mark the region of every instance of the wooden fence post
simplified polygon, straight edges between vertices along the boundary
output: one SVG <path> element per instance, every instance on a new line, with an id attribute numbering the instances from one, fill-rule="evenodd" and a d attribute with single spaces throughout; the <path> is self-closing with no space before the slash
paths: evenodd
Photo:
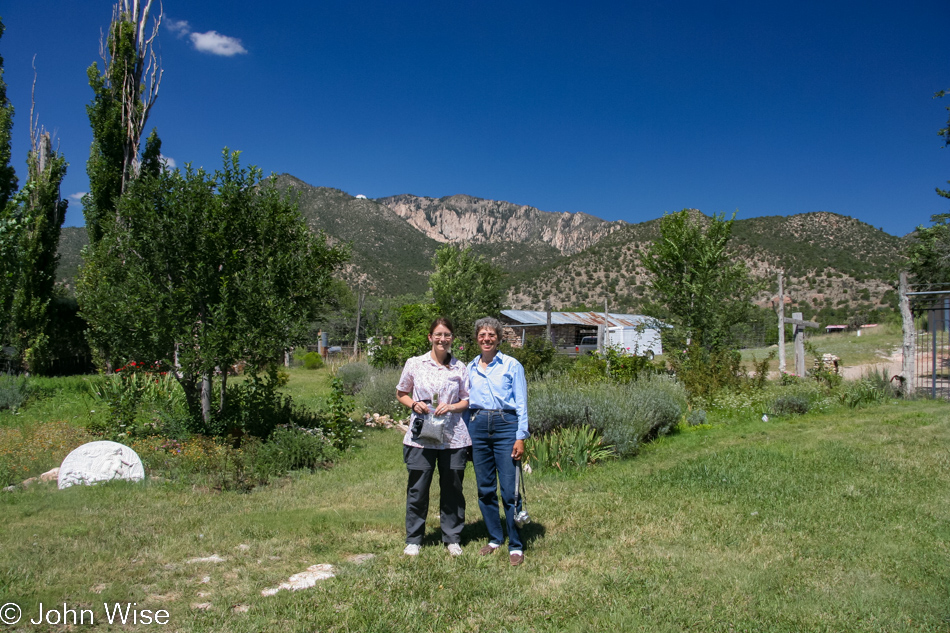
<path id="1" fill-rule="evenodd" d="M 902 347 L 902 367 L 903 387 L 905 396 L 911 397 L 916 394 L 916 330 L 909 305 L 907 277 L 907 272 L 901 272 L 899 279 L 899 306 L 902 319 L 902 332 L 903 336 Z"/>

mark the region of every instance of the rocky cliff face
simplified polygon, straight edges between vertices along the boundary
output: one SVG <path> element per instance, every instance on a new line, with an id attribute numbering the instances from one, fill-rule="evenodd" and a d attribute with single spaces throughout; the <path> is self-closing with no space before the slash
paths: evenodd
<path id="1" fill-rule="evenodd" d="M 457 195 L 438 199 L 408 195 L 399 195 L 376 200 L 394 211 L 412 226 L 438 242 L 474 244 L 504 242 L 541 242 L 552 246 L 565 255 L 578 252 L 592 245 L 605 236 L 627 224 L 623 222 L 608 222 L 583 213 L 555 213 L 542 211 L 533 207 L 501 201 L 486 200 L 464 195 Z"/>

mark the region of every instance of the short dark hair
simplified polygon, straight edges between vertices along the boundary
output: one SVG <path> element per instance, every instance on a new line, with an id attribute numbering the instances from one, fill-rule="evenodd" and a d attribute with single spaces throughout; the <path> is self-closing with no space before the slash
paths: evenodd
<path id="1" fill-rule="evenodd" d="M 437 326 L 442 325 L 448 329 L 454 336 L 454 328 L 451 322 L 448 318 L 444 317 L 438 317 L 433 320 L 430 326 L 428 332 L 431 336 Z"/>

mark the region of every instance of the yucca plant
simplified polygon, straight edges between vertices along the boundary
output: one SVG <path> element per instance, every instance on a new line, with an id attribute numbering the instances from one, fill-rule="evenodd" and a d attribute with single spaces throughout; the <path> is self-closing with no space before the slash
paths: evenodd
<path id="1" fill-rule="evenodd" d="M 540 437 L 529 439 L 526 443 L 526 461 L 534 469 L 556 468 L 561 471 L 572 469 L 584 468 L 597 462 L 612 458 L 615 454 L 612 446 L 603 445 L 603 439 L 597 430 L 587 425 L 577 427 L 568 427 L 560 428 Z"/>

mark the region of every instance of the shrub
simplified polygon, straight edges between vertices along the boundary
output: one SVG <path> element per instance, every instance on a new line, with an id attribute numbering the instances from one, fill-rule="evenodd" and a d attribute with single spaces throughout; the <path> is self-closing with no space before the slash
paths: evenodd
<path id="1" fill-rule="evenodd" d="M 131 362 L 113 374 L 104 376 L 90 382 L 88 389 L 96 407 L 107 410 L 109 414 L 103 419 L 98 419 L 88 426 L 90 431 L 107 439 L 122 442 L 132 438 L 158 433 L 169 434 L 176 437 L 188 433 L 190 424 L 183 391 L 172 373 L 155 371 L 135 362 Z"/>
<path id="2" fill-rule="evenodd" d="M 656 373 L 656 367 L 646 356 L 636 356 L 622 353 L 619 347 L 609 346 L 601 352 L 597 351 L 579 357 L 570 370 L 570 374 L 574 379 L 586 382 L 609 381 L 628 383 L 641 376 Z"/>
<path id="3" fill-rule="evenodd" d="M 522 347 L 515 348 L 506 343 L 502 343 L 502 351 L 518 360 L 524 368 L 527 376 L 532 377 L 543 378 L 546 374 L 569 365 L 571 360 L 567 357 L 557 354 L 556 347 L 545 336 L 528 338 Z"/>
<path id="4" fill-rule="evenodd" d="M 344 392 L 350 395 L 356 395 L 363 389 L 373 373 L 373 368 L 367 363 L 363 361 L 358 361 L 345 364 L 338 368 L 336 372 L 336 376 L 341 382 Z"/>
<path id="5" fill-rule="evenodd" d="M 556 429 L 545 435 L 531 438 L 525 443 L 526 460 L 534 469 L 541 470 L 548 468 L 555 468 L 559 470 L 582 468 L 613 456 L 612 447 L 603 445 L 603 439 L 598 431 L 585 424 L 579 427 L 568 427 Z"/>
<path id="6" fill-rule="evenodd" d="M 893 397 L 894 393 L 890 385 L 886 383 L 883 387 L 877 381 L 867 378 L 863 378 L 860 380 L 848 383 L 843 388 L 839 397 L 841 403 L 853 409 L 862 406 L 882 403 Z"/>
<path id="7" fill-rule="evenodd" d="M 798 395 L 783 395 L 774 399 L 770 407 L 771 412 L 776 415 L 802 415 L 808 412 L 811 403 L 806 397 Z"/>
<path id="8" fill-rule="evenodd" d="M 669 354 L 670 365 L 677 377 L 685 387 L 691 402 L 707 402 L 713 400 L 720 391 L 740 389 L 746 376 L 741 364 L 741 357 L 738 352 L 726 349 L 707 351 L 694 342 L 687 350 L 673 352 Z"/>
<path id="9" fill-rule="evenodd" d="M 687 415 L 687 424 L 690 426 L 699 426 L 707 423 L 707 415 L 705 410 L 701 409 L 692 409 Z"/>
<path id="10" fill-rule="evenodd" d="M 371 374 L 356 398 L 357 406 L 365 413 L 373 414 L 388 415 L 394 419 L 399 419 L 408 416 L 408 409 L 396 400 L 396 387 L 401 375 L 401 369 L 391 369 L 374 370 Z"/>
<path id="11" fill-rule="evenodd" d="M 316 370 L 322 368 L 324 364 L 322 356 L 317 352 L 308 352 L 303 357 L 302 361 L 305 368 L 309 370 Z"/>
<path id="12" fill-rule="evenodd" d="M 130 446 L 136 451 L 151 475 L 158 475 L 166 479 L 204 486 L 218 490 L 248 491 L 257 485 L 267 482 L 255 473 L 254 466 L 255 454 L 261 443 L 255 438 L 245 440 L 239 448 L 224 439 L 197 435 L 187 440 L 172 440 L 156 436 L 136 439 Z"/>
<path id="13" fill-rule="evenodd" d="M 229 392 L 228 405 L 225 413 L 214 420 L 209 434 L 215 436 L 229 435 L 235 437 L 249 436 L 267 440 L 275 428 L 282 426 L 301 427 L 309 429 L 320 428 L 338 450 L 348 449 L 356 430 L 356 424 L 350 417 L 354 407 L 353 398 L 344 393 L 341 379 L 334 378 L 331 385 L 331 394 L 324 409 L 315 411 L 294 403 L 291 397 L 280 392 L 279 388 L 286 384 L 287 376 L 273 367 L 264 373 L 252 375 L 242 383 L 228 387 Z"/>
<path id="14" fill-rule="evenodd" d="M 290 471 L 306 469 L 313 470 L 327 465 L 339 454 L 320 429 L 308 429 L 291 426 L 275 428 L 268 441 L 257 447 L 254 453 L 254 471 L 257 477 L 264 481 L 270 478 L 284 475 Z"/>
<path id="15" fill-rule="evenodd" d="M 318 414 L 319 425 L 299 425 L 309 428 L 320 427 L 335 448 L 342 451 L 346 450 L 351 444 L 357 432 L 357 423 L 350 417 L 354 409 L 354 399 L 346 394 L 343 389 L 342 383 L 339 378 L 334 378 L 331 382 L 331 394 L 328 399 L 326 408 Z"/>
<path id="16" fill-rule="evenodd" d="M 25 376 L 19 376 L 8 372 L 0 373 L 0 410 L 7 409 L 17 410 L 28 400 L 31 394 L 31 386 Z"/>
<path id="17" fill-rule="evenodd" d="M 543 435 L 556 429 L 578 427 L 586 424 L 600 432 L 607 443 L 613 445 L 616 452 L 622 456 L 634 454 L 642 442 L 671 431 L 681 419 L 686 403 L 685 393 L 680 383 L 663 376 L 647 376 L 628 384 L 592 383 L 583 385 L 569 379 L 553 380 L 530 384 L 528 402 L 532 433 Z"/>

